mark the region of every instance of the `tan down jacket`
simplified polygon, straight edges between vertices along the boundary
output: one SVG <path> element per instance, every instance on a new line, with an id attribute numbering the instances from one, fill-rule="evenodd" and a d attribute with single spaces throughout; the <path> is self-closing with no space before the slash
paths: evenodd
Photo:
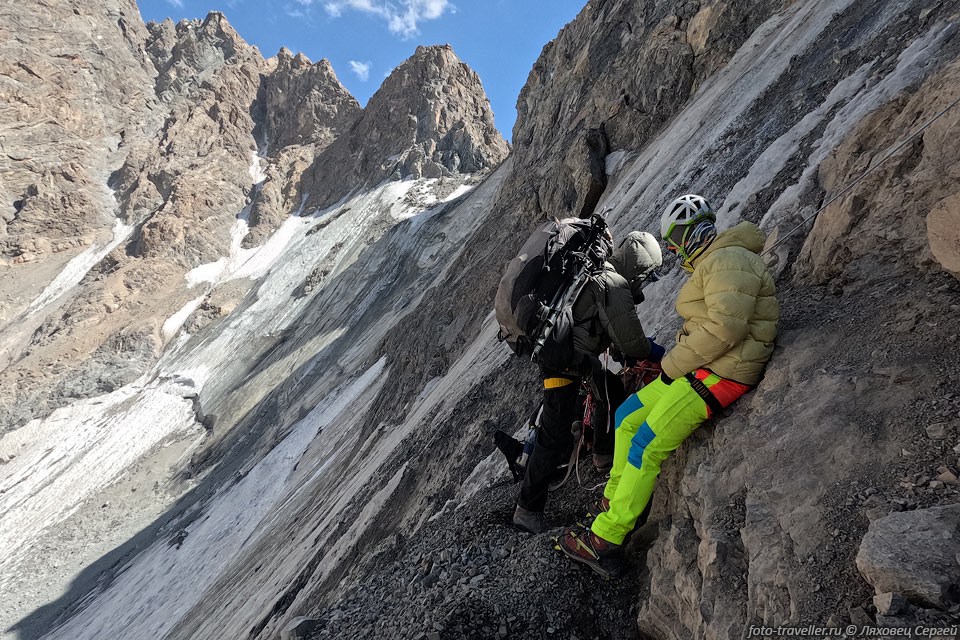
<path id="1" fill-rule="evenodd" d="M 757 384 L 772 353 L 777 332 L 778 306 L 774 282 L 759 254 L 764 244 L 765 236 L 755 224 L 743 222 L 728 230 L 720 233 L 709 248 L 693 262 L 694 271 L 677 295 L 676 310 L 686 321 L 677 336 L 676 346 L 667 353 L 662 362 L 663 372 L 674 380 L 699 368 L 707 368 L 722 377 L 749 385 Z"/>

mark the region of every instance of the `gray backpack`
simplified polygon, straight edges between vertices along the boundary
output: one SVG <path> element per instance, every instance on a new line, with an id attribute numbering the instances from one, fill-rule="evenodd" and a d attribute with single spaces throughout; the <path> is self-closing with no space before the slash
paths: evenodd
<path id="1" fill-rule="evenodd" d="M 516 355 L 532 359 L 549 368 L 563 369 L 574 363 L 572 306 L 589 278 L 602 270 L 604 262 L 613 249 L 604 218 L 595 214 L 589 219 L 571 218 L 546 222 L 535 230 L 516 257 L 508 263 L 496 294 L 495 309 L 499 327 L 498 339 L 507 343 Z"/>

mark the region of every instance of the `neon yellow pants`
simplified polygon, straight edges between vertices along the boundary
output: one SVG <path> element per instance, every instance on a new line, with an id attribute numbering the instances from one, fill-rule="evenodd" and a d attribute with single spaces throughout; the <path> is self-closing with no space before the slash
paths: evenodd
<path id="1" fill-rule="evenodd" d="M 707 405 L 693 389 L 687 379 L 681 378 L 668 385 L 658 378 L 630 397 L 616 411 L 615 455 L 610 477 L 603 494 L 610 502 L 610 510 L 597 516 L 591 528 L 596 535 L 611 543 L 622 544 L 624 538 L 630 532 L 649 501 L 662 463 L 708 416 Z"/>

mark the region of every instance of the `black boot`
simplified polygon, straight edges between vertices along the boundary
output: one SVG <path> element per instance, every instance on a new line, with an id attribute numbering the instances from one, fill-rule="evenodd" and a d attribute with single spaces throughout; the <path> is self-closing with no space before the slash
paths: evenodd
<path id="1" fill-rule="evenodd" d="M 518 465 L 517 461 L 521 456 L 525 445 L 501 430 L 497 430 L 494 434 L 494 438 L 496 446 L 506 458 L 510 470 L 513 476 L 515 484 L 522 479 L 525 472 L 525 468 Z"/>

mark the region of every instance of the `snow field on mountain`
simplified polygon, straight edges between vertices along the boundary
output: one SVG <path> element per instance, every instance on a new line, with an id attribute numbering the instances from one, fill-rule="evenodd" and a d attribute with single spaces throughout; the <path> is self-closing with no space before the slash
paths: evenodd
<path id="1" fill-rule="evenodd" d="M 249 345 L 284 331 L 324 289 L 324 283 L 311 295 L 297 298 L 292 295 L 316 266 L 331 256 L 329 283 L 363 255 L 363 249 L 403 220 L 409 229 L 396 240 L 409 251 L 435 258 L 416 260 L 422 268 L 437 272 L 436 256 L 444 247 L 423 246 L 417 234 L 424 223 L 470 189 L 463 185 L 443 199 L 431 195 L 435 180 L 390 182 L 307 216 L 292 215 L 260 248 L 239 249 L 247 222 L 241 214 L 234 229 L 231 256 L 214 268 L 207 264 L 183 284 L 203 285 L 207 289 L 162 324 L 168 349 L 151 374 L 106 396 L 79 401 L 0 439 L 0 451 L 18 456 L 6 466 L 0 502 L 6 514 L 0 526 L 0 541 L 7 549 L 24 548 L 56 535 L 54 527 L 103 493 L 135 466 L 173 442 L 193 437 L 188 453 L 201 441 L 205 430 L 195 420 L 193 401 L 211 380 L 216 380 L 242 360 Z M 123 575 L 141 575 L 143 582 L 92 600 L 90 617 L 80 616 L 51 637 L 91 638 L 104 628 L 127 630 L 133 624 L 173 623 L 220 574 L 215 568 L 239 552 L 264 513 L 271 513 L 270 522 L 282 520 L 283 505 L 300 508 L 336 457 L 336 447 L 346 447 L 369 435 L 357 422 L 362 416 L 353 391 L 343 396 L 350 417 L 340 421 L 341 435 L 327 425 L 334 415 L 311 412 L 279 447 L 261 462 L 270 473 L 250 472 L 237 493 L 220 493 L 205 508 L 211 513 L 245 514 L 243 522 L 229 520 L 229 541 L 214 525 L 223 518 L 206 516 L 177 551 L 161 539 Z M 239 277 L 258 279 L 250 301 L 224 320 L 216 336 L 198 341 L 181 332 L 182 325 L 218 284 Z M 390 311 L 366 336 L 355 336 L 348 366 L 365 358 L 399 316 Z M 196 593 L 152 609 L 160 589 L 181 591 L 203 558 L 209 558 L 208 581 L 196 584 Z M 372 477 L 403 437 L 398 433 L 376 444 L 376 452 L 355 476 L 352 488 Z M 291 368 L 313 361 L 349 327 L 332 327 L 299 350 Z M 326 436 L 311 448 L 311 463 L 299 468 L 296 481 L 285 482 L 280 471 L 298 463 L 284 453 L 286 447 L 300 455 L 321 428 Z M 46 585 L 3 616 L 7 620 L 62 593 L 65 583 Z M 379 299 L 376 286 L 356 300 L 344 297 L 341 315 L 356 318 Z M 467 235 L 483 217 L 450 217 L 447 232 L 453 237 Z M 350 485 L 330 496 L 332 502 L 324 512 L 333 518 L 347 505 L 352 494 Z M 124 604 L 123 592 L 155 613 Z M 363 256 L 372 263 L 363 270 L 375 270 L 385 256 Z M 337 401 L 333 391 L 318 404 L 318 410 Z M 365 377 L 358 387 L 372 393 L 376 385 Z M 275 586 L 262 592 L 264 603 L 276 597 Z M 11 559 L 2 565 L 6 576 L 17 570 Z M 281 564 L 282 571 L 295 572 L 296 564 Z M 112 539 L 110 531 L 103 531 L 104 543 Z M 172 503 L 177 495 L 157 496 Z M 431 209 L 423 209 L 422 202 L 434 203 Z M 218 543 L 217 550 L 200 545 Z M 423 292 L 411 292 L 411 301 Z M 149 505 L 152 514 L 160 505 Z"/>
<path id="2" fill-rule="evenodd" d="M 35 420 L 0 439 L 0 454 L 4 459 L 14 456 L 3 468 L 4 472 L 0 484 L 0 544 L 6 551 L 0 559 L 0 590 L 4 590 L 6 581 L 15 578 L 17 565 L 23 558 L 23 552 L 35 544 L 47 531 L 68 517 L 86 500 L 106 488 L 152 449 L 169 438 L 196 437 L 203 429 L 195 422 L 190 400 L 184 398 L 190 391 L 176 384 L 141 379 L 110 394 L 80 401 L 56 411 L 45 420 Z"/>
<path id="3" fill-rule="evenodd" d="M 297 467 L 305 451 L 321 430 L 328 428 L 342 429 L 349 423 L 342 414 L 362 415 L 362 395 L 375 388 L 377 379 L 384 373 L 385 360 L 381 359 L 363 375 L 346 383 L 332 392 L 305 417 L 293 426 L 291 432 L 238 482 L 222 489 L 200 517 L 184 529 L 186 536 L 178 547 L 160 540 L 135 561 L 110 588 L 108 597 L 98 598 L 65 625 L 45 637 L 95 640 L 114 633 L 130 637 L 162 637 L 203 597 L 205 589 L 219 578 L 247 545 L 252 545 L 268 528 L 260 525 L 290 488 L 291 474 L 308 471 Z M 178 594 L 173 598 L 163 596 L 172 593 Z M 336 456 L 338 451 L 330 451 L 329 456 Z"/>

